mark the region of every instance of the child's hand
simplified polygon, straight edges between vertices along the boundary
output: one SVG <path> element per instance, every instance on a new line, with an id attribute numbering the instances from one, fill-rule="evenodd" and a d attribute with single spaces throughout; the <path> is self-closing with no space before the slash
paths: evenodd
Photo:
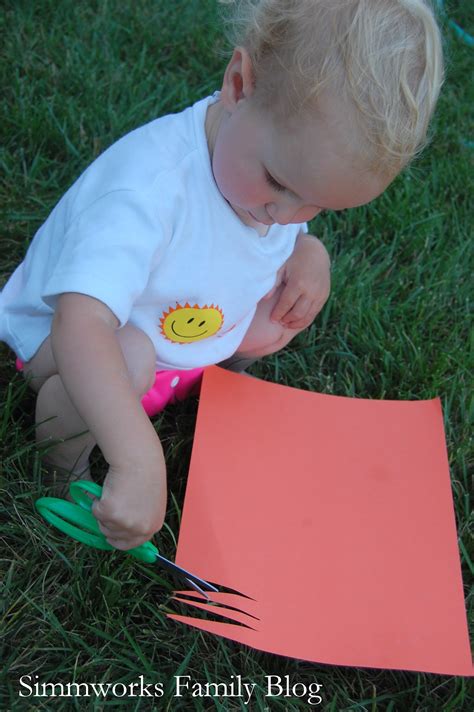
<path id="1" fill-rule="evenodd" d="M 273 288 L 263 299 L 269 299 L 281 284 L 285 285 L 281 292 L 281 296 L 271 315 L 271 320 L 293 329 L 301 329 L 306 327 L 311 323 L 327 301 L 330 291 L 330 261 L 327 251 L 318 239 L 310 235 L 300 234 L 297 240 L 293 253 L 278 273 L 276 283 Z"/>
<path id="2" fill-rule="evenodd" d="M 160 462 L 156 462 L 151 466 L 136 465 L 122 468 L 110 467 L 104 483 L 101 499 L 94 502 L 92 510 L 107 541 L 117 549 L 126 550 L 138 546 L 147 541 L 162 527 L 166 511 L 166 473 L 164 459 Z"/>

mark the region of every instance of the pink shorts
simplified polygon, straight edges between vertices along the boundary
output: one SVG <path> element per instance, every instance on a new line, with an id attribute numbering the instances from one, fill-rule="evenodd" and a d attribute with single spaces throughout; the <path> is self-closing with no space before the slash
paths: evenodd
<path id="1" fill-rule="evenodd" d="M 162 411 L 166 405 L 182 400 L 188 397 L 199 393 L 204 368 L 196 368 L 188 370 L 156 371 L 155 377 L 155 381 L 152 387 L 142 398 L 141 402 L 145 411 L 149 416 L 153 416 Z M 16 367 L 20 372 L 23 368 L 23 362 L 17 358 L 16 361 Z"/>
<path id="2" fill-rule="evenodd" d="M 151 417 L 162 411 L 167 404 L 186 399 L 189 395 L 195 395 L 199 393 L 204 368 L 196 368 L 188 370 L 157 371 L 155 375 L 155 381 L 152 387 L 143 397 L 141 403 L 146 413 Z"/>

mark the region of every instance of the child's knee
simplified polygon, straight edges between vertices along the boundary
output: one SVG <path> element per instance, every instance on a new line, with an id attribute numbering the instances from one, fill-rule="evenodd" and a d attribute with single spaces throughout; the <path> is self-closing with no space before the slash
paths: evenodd
<path id="1" fill-rule="evenodd" d="M 153 344 L 149 337 L 140 329 L 130 324 L 127 324 L 117 331 L 117 336 L 127 367 L 134 390 L 140 396 L 144 395 L 153 385 L 155 376 L 156 366 L 156 356 Z"/>
<path id="2" fill-rule="evenodd" d="M 29 379 L 29 385 L 37 394 L 49 378 L 57 373 L 57 369 L 51 345 L 51 338 L 49 335 L 43 342 L 37 351 L 31 359 L 23 364 L 22 371 L 25 378 Z"/>
<path id="3" fill-rule="evenodd" d="M 278 302 L 282 288 L 279 288 L 270 299 L 263 299 L 258 303 L 256 312 L 242 343 L 238 349 L 239 353 L 254 353 L 262 356 L 274 353 L 285 347 L 302 329 L 291 329 L 278 322 L 272 321 L 271 316 L 274 308 Z"/>
<path id="4" fill-rule="evenodd" d="M 256 323 L 253 322 L 238 350 L 239 353 L 250 354 L 257 356 L 265 356 L 277 352 L 285 347 L 302 329 L 291 329 L 279 323 L 270 321 L 269 319 L 259 319 Z"/>
<path id="5" fill-rule="evenodd" d="M 293 338 L 303 330 L 302 328 L 298 329 L 291 329 L 287 327 L 281 326 L 281 332 L 278 339 L 268 344 L 269 349 L 268 354 L 275 353 L 286 347 Z"/>

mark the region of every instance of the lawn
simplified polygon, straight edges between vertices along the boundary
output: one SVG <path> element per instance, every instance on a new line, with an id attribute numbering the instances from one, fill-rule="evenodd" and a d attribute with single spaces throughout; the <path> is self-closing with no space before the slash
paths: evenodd
<path id="1" fill-rule="evenodd" d="M 239 701 L 174 697 L 173 676 L 188 675 L 200 682 L 226 682 L 239 675 L 258 686 L 250 709 L 269 710 L 264 694 L 265 675 L 288 675 L 295 683 L 321 683 L 324 710 L 457 711 L 474 709 L 466 679 L 396 671 L 354 669 L 317 665 L 266 654 L 181 626 L 167 619 L 173 584 L 159 571 L 119 554 L 105 555 L 67 541 L 41 524 L 32 502 L 44 493 L 39 450 L 34 443 L 34 399 L 15 370 L 13 354 L 1 343 L 2 365 L 0 371 L 0 669 L 0 710 L 194 709 L 246 709 Z M 424 399 L 440 396 L 443 408 L 467 606 L 472 609 L 469 586 L 473 573 L 469 465 L 472 461 L 472 333 L 470 317 L 473 265 L 473 103 L 473 49 L 444 22 L 448 71 L 428 150 L 372 206 L 319 216 L 310 227 L 325 242 L 333 261 L 332 298 L 309 330 L 299 335 L 283 353 L 259 361 L 251 371 L 261 378 L 322 393 L 376 399 Z M 1 185 L 0 288 L 25 253 L 29 242 L 60 196 L 94 157 L 126 132 L 158 116 L 180 110 L 219 87 L 227 47 L 219 27 L 215 0 L 136 0 L 32 1 L 4 0 L 0 17 Z M 158 539 L 163 555 L 174 558 L 198 402 L 194 399 L 172 407 L 154 420 L 167 454 L 170 494 L 166 525 Z M 144 682 L 164 691 L 154 704 L 145 697 L 19 697 L 21 676 L 31 676 L 28 683 L 123 683 Z M 450 17 L 472 35 L 474 24 L 466 3 L 454 0 L 446 5 Z M 271 710 L 309 709 L 304 698 L 272 699 Z M 97 452 L 93 465 L 98 480 L 105 474 L 105 463 Z"/>

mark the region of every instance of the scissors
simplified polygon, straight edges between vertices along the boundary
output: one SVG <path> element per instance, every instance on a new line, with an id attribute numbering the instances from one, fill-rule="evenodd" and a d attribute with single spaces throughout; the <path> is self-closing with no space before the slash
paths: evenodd
<path id="1" fill-rule="evenodd" d="M 94 482 L 80 480 L 70 484 L 69 491 L 74 502 L 58 498 L 48 497 L 42 497 L 35 502 L 38 511 L 48 522 L 67 535 L 80 542 L 95 548 L 108 551 L 116 549 L 106 539 L 104 535 L 100 530 L 99 525 L 92 512 L 93 499 L 88 494 L 100 498 L 103 488 Z M 219 592 L 218 588 L 160 555 L 156 547 L 149 541 L 125 552 L 145 563 L 159 563 L 171 572 L 179 577 L 184 578 L 189 585 L 210 600 L 206 591 Z"/>

